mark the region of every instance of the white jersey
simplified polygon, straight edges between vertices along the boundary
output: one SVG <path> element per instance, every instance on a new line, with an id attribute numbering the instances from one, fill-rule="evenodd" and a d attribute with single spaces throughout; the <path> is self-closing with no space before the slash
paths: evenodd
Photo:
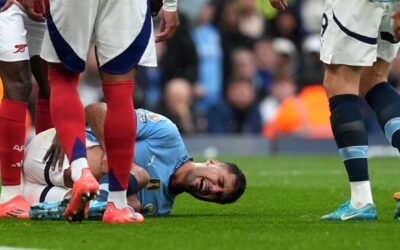
<path id="1" fill-rule="evenodd" d="M 95 42 L 100 69 L 105 72 L 115 74 L 120 74 L 125 73 L 137 65 L 148 66 L 156 66 L 156 59 L 155 46 L 150 7 L 148 1 L 138 0 L 120 0 L 116 1 L 102 0 L 49 0 L 50 9 L 47 21 L 48 30 L 45 35 L 43 49 L 41 53 L 42 58 L 49 62 L 58 63 L 62 62 L 66 68 L 74 72 L 81 72 L 84 70 L 87 54 L 92 41 Z"/>
<path id="2" fill-rule="evenodd" d="M 46 24 L 44 23 L 36 22 L 30 19 L 23 10 L 19 3 L 15 2 L 10 8 L 3 12 L 0 12 L 0 61 L 11 62 L 29 60 L 33 56 L 39 55 L 41 50 L 44 33 L 46 29 Z M 0 6 L 1 8 L 1 1 Z"/>
<path id="3" fill-rule="evenodd" d="M 392 28 L 391 17 L 395 4 L 393 0 L 377 0 L 373 1 L 369 0 L 352 0 L 346 1 L 326 0 L 324 10 L 322 21 L 321 38 L 321 60 L 328 64 L 340 64 L 356 66 L 370 66 L 379 58 L 391 63 L 397 54 L 399 44 L 394 37 Z"/>

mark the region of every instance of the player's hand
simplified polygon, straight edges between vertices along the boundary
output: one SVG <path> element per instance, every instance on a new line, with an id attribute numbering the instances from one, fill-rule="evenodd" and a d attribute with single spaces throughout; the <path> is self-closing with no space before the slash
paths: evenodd
<path id="1" fill-rule="evenodd" d="M 282 11 L 286 9 L 288 5 L 286 0 L 269 0 L 272 6 L 277 9 Z"/>
<path id="2" fill-rule="evenodd" d="M 24 0 L 22 4 L 28 17 L 37 22 L 45 22 L 46 20 L 44 16 L 45 14 L 45 9 L 44 0 Z M 38 3 L 38 11 L 37 13 L 34 9 L 34 4 L 35 2 Z"/>
<path id="3" fill-rule="evenodd" d="M 6 11 L 9 7 L 11 7 L 14 2 L 14 0 L 7 0 L 3 7 L 0 9 L 0 12 Z"/>
<path id="4" fill-rule="evenodd" d="M 58 170 L 61 172 L 63 168 L 65 153 L 58 139 L 57 135 L 55 135 L 53 139 L 52 145 L 50 147 L 46 153 L 43 159 L 43 162 L 45 162 L 49 160 L 51 160 L 51 164 L 50 167 L 52 171 L 54 171 L 56 167 L 57 164 L 58 166 Z"/>
<path id="5" fill-rule="evenodd" d="M 392 15 L 393 23 L 393 31 L 395 36 L 398 42 L 400 39 L 400 6 L 397 6 L 395 11 L 394 11 Z"/>
<path id="6" fill-rule="evenodd" d="M 156 35 L 156 39 L 154 40 L 158 43 L 164 41 L 172 37 L 176 31 L 179 25 L 179 19 L 178 14 L 175 10 L 175 12 L 170 12 L 163 9 L 161 9 L 160 14 L 159 12 L 161 22 L 160 25 L 160 33 Z"/>

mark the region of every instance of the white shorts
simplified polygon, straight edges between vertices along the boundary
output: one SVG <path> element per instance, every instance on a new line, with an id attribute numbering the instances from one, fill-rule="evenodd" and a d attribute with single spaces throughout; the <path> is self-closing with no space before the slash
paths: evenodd
<path id="1" fill-rule="evenodd" d="M 67 157 L 64 158 L 63 166 L 63 170 L 59 171 L 57 166 L 53 172 L 50 168 L 51 163 L 50 159 L 43 163 L 43 159 L 47 151 L 50 147 L 52 143 L 54 137 L 56 133 L 54 129 L 50 129 L 41 133 L 34 137 L 25 150 L 24 162 L 23 167 L 23 173 L 24 181 L 32 183 L 37 184 L 52 186 L 59 186 L 64 187 L 64 181 L 63 174 L 64 170 L 70 167 Z"/>
<path id="2" fill-rule="evenodd" d="M 327 64 L 340 64 L 356 66 L 370 66 L 379 58 L 391 63 L 395 57 L 399 47 L 399 43 L 395 41 L 392 29 L 391 16 L 393 9 L 393 3 L 380 1 L 373 2 L 366 0 L 350 0 L 346 1 L 338 0 L 326 0 L 325 4 L 322 22 L 321 37 L 321 60 Z"/>
<path id="3" fill-rule="evenodd" d="M 90 45 L 94 38 L 96 49 L 101 70 L 108 73 L 119 74 L 125 73 L 137 65 L 153 67 L 157 66 L 155 48 L 151 11 L 147 1 L 143 0 L 120 0 L 116 1 L 104 0 L 50 0 L 50 12 L 47 20 L 48 24 L 48 30 L 45 35 L 43 48 L 41 54 L 42 58 L 49 62 L 58 63 L 62 62 L 67 69 L 76 72 L 82 72 L 85 66 L 85 62 Z"/>
<path id="4" fill-rule="evenodd" d="M 33 56 L 39 55 L 42 47 L 43 38 L 46 27 L 45 23 L 36 22 L 30 19 L 25 13 L 20 5 L 16 1 L 9 9 L 4 12 L 0 12 L 0 61 L 9 62 L 29 60 Z"/>
<path id="5" fill-rule="evenodd" d="M 51 159 L 44 162 L 43 159 L 47 151 L 52 144 L 56 132 L 54 128 L 45 131 L 35 136 L 26 148 L 25 151 L 22 176 L 23 186 L 23 195 L 26 200 L 32 203 L 46 201 L 55 201 L 63 199 L 65 195 L 70 191 L 70 188 L 64 186 L 64 171 L 70 167 L 67 157 L 65 156 L 61 171 L 59 171 L 57 166 L 55 170 L 51 170 Z M 94 146 L 99 146 L 98 142 L 93 142 L 89 140 L 86 140 L 87 149 Z"/>

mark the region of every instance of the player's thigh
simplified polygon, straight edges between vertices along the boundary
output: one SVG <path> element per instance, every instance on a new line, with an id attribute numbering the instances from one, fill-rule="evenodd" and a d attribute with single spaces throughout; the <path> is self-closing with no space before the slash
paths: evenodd
<path id="1" fill-rule="evenodd" d="M 7 10 L 3 12 L 0 12 L 0 61 L 7 62 L 13 62 L 20 61 L 29 60 L 29 51 L 26 37 L 27 33 L 24 23 L 24 13 L 21 9 L 18 4 L 15 3 Z"/>
<path id="2" fill-rule="evenodd" d="M 321 60 L 327 64 L 340 64 L 356 66 L 371 66 L 377 57 L 377 53 L 379 32 L 379 28 L 383 17 L 388 11 L 387 9 L 388 3 L 374 2 L 362 0 L 341 1 L 333 0 L 326 0 L 324 9 L 321 33 Z"/>
<path id="3" fill-rule="evenodd" d="M 43 185 L 56 186 L 64 186 L 64 172 L 69 166 L 68 161 L 65 156 L 62 172 L 61 170 L 60 172 L 56 166 L 55 171 L 51 170 L 51 159 L 43 160 L 44 156 L 51 145 L 55 134 L 55 129 L 50 129 L 39 134 L 33 139 L 27 147 L 25 153 L 23 171 L 25 179 L 30 182 Z"/>
<path id="4" fill-rule="evenodd" d="M 101 71 L 112 74 L 123 74 L 130 71 L 137 65 L 148 66 L 156 66 L 156 60 L 151 11 L 147 1 L 139 0 L 130 0 L 108 1 L 103 0 L 95 27 L 95 32 L 97 52 L 98 59 Z"/>
<path id="5" fill-rule="evenodd" d="M 67 0 L 50 0 L 50 9 L 47 21 L 48 30 L 45 32 L 41 54 L 42 58 L 51 63 L 63 63 L 66 68 L 74 72 L 82 72 L 85 67 L 85 63 L 93 33 L 93 28 L 97 18 L 96 15 L 97 15 L 99 0 Z"/>
<path id="6" fill-rule="evenodd" d="M 47 28 L 47 26 L 45 22 L 38 22 L 34 21 L 25 15 L 23 17 L 24 21 L 24 25 L 27 32 L 26 36 L 29 50 L 29 54 L 30 58 L 34 56 L 39 56 L 40 54 L 43 42 L 44 34 Z"/>
<path id="7" fill-rule="evenodd" d="M 326 64 L 325 68 L 324 87 L 326 91 L 329 98 L 336 95 L 349 94 L 359 95 L 359 84 L 361 72 L 361 67 L 344 65 Z"/>
<path id="8" fill-rule="evenodd" d="M 376 62 L 371 67 L 367 67 L 363 68 L 361 75 L 360 84 L 360 95 L 365 96 L 370 89 L 376 85 L 382 82 L 386 82 L 388 79 L 389 72 L 390 68 L 390 63 L 380 58 L 378 58 Z"/>

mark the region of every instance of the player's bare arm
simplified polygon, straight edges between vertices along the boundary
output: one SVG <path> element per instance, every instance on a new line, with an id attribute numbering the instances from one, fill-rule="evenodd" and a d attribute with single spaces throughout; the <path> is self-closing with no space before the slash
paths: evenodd
<path id="1" fill-rule="evenodd" d="M 0 9 L 0 12 L 6 11 L 9 7 L 11 7 L 14 2 L 14 0 L 7 0 L 3 7 Z"/>
<path id="2" fill-rule="evenodd" d="M 269 0 L 272 6 L 277 9 L 282 11 L 286 9 L 288 5 L 286 0 Z"/>
<path id="3" fill-rule="evenodd" d="M 45 14 L 44 0 L 24 0 L 22 4 L 24 8 L 27 15 L 33 20 L 39 22 L 45 22 L 46 18 L 45 20 L 44 14 Z M 37 3 L 39 8 L 37 12 L 36 11 L 34 8 L 34 4 Z"/>
<path id="4" fill-rule="evenodd" d="M 163 2 L 164 4 L 162 8 L 159 13 L 161 21 L 160 26 L 160 33 L 156 35 L 155 41 L 157 42 L 161 42 L 166 40 L 172 37 L 175 33 L 179 25 L 179 19 L 176 7 L 177 5 L 177 0 L 164 0 Z"/>
<path id="5" fill-rule="evenodd" d="M 106 107 L 107 107 L 105 103 L 95 103 L 88 105 L 85 109 L 85 113 L 87 121 L 93 133 L 96 137 L 103 149 L 104 147 L 105 149 L 104 134 L 104 125 L 105 121 Z"/>
<path id="6" fill-rule="evenodd" d="M 393 21 L 393 30 L 394 34 L 398 41 L 399 39 L 400 41 L 400 5 L 397 5 L 395 10 L 392 15 Z"/>

